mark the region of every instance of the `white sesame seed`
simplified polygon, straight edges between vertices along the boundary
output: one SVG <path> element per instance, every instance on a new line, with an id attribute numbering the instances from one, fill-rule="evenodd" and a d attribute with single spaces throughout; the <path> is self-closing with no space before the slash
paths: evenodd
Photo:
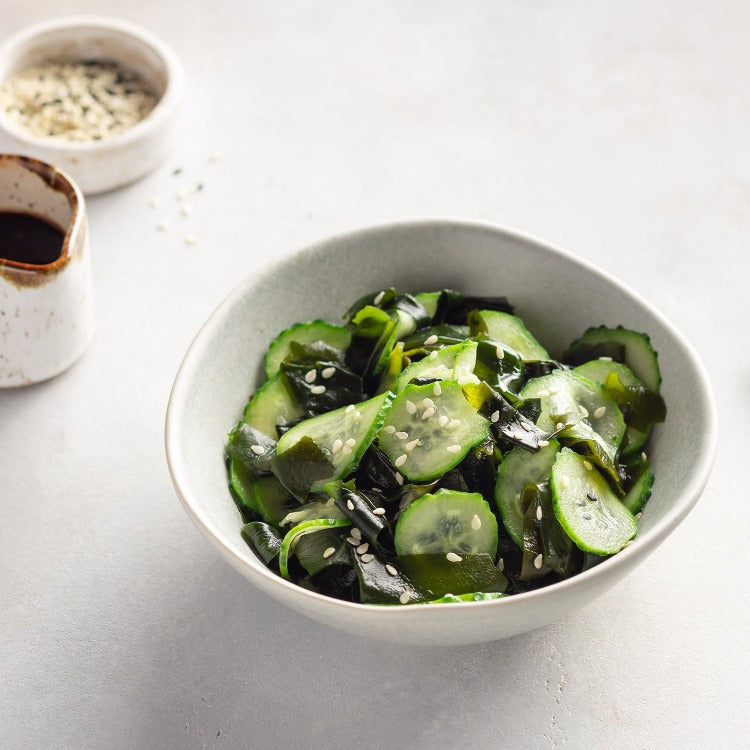
<path id="1" fill-rule="evenodd" d="M 417 408 L 415 404 L 410 400 L 406 400 L 405 405 L 405 407 L 408 413 L 412 415 L 416 413 Z"/>
<path id="2" fill-rule="evenodd" d="M 261 455 L 265 452 L 263 447 L 257 444 L 254 444 L 250 446 L 253 453 L 257 455 Z"/>
<path id="3" fill-rule="evenodd" d="M 451 453 L 458 453 L 461 449 L 461 445 L 459 444 L 453 444 L 446 447 L 446 450 Z"/>
<path id="4" fill-rule="evenodd" d="M 407 451 L 411 451 L 420 443 L 420 439 L 414 439 L 404 445 L 404 449 Z"/>
<path id="5" fill-rule="evenodd" d="M 491 415 L 489 420 L 493 423 L 497 423 L 499 421 L 500 415 L 499 410 L 495 410 Z"/>
<path id="6" fill-rule="evenodd" d="M 392 425 L 388 425 L 383 428 L 383 431 L 387 434 L 392 434 L 396 432 L 396 427 Z"/>
<path id="7" fill-rule="evenodd" d="M 360 529 L 356 527 L 353 527 L 350 532 L 351 536 L 355 538 L 356 539 L 361 540 L 362 536 L 362 533 Z"/>
<path id="8" fill-rule="evenodd" d="M 376 306 L 380 304 L 384 297 L 385 293 L 384 291 L 380 291 L 375 297 L 373 300 L 373 304 Z"/>
<path id="9" fill-rule="evenodd" d="M 356 441 L 354 438 L 350 438 L 346 440 L 346 445 L 350 447 L 354 447 L 356 445 Z"/>
<path id="10" fill-rule="evenodd" d="M 351 499 L 348 499 L 346 505 L 347 503 L 347 508 L 351 511 L 355 510 L 354 509 L 354 505 Z"/>
<path id="11" fill-rule="evenodd" d="M 396 472 L 395 477 L 397 482 L 400 486 L 403 485 L 404 481 L 404 477 L 398 472 Z"/>
<path id="12" fill-rule="evenodd" d="M 345 410 L 345 413 L 350 413 L 355 409 L 355 405 L 353 404 L 351 404 L 347 406 Z"/>
<path id="13" fill-rule="evenodd" d="M 446 559 L 451 562 L 461 562 L 463 558 L 459 555 L 453 552 L 448 552 L 446 555 Z"/>
<path id="14" fill-rule="evenodd" d="M 433 407 L 428 407 L 423 413 L 421 418 L 423 419 L 421 420 L 426 420 L 433 416 L 435 412 L 435 408 Z"/>
<path id="15" fill-rule="evenodd" d="M 557 424 L 556 422 L 556 430 L 562 430 L 565 426 L 562 422 L 558 422 Z"/>
<path id="16" fill-rule="evenodd" d="M 363 563 L 368 563 L 374 560 L 374 555 L 370 553 L 369 553 L 362 555 L 360 558 Z"/>
<path id="17" fill-rule="evenodd" d="M 435 396 L 440 396 L 442 391 L 441 386 L 439 381 L 435 381 L 435 382 L 433 386 L 433 392 Z"/>
<path id="18" fill-rule="evenodd" d="M 640 512 L 636 514 L 634 516 L 636 520 L 640 520 L 642 513 Z"/>
<path id="19" fill-rule="evenodd" d="M 526 422 L 522 422 L 520 423 L 522 428 L 523 429 L 528 432 L 530 432 L 534 429 Z"/>
<path id="20" fill-rule="evenodd" d="M 394 436 L 398 439 L 400 440 L 404 440 L 408 438 L 408 433 L 404 431 L 398 431 L 400 432 L 395 432 Z"/>
<path id="21" fill-rule="evenodd" d="M 170 222 L 168 217 L 162 217 L 157 225 L 157 229 L 160 231 L 165 231 L 170 227 Z"/>
<path id="22" fill-rule="evenodd" d="M 474 382 L 474 378 L 470 375 L 466 375 L 459 377 L 457 380 L 458 384 L 463 386 Z"/>
<path id="23" fill-rule="evenodd" d="M 545 398 L 549 397 L 550 393 L 548 389 L 544 389 L 540 391 L 537 394 L 539 398 Z"/>
<path id="24" fill-rule="evenodd" d="M 613 358 L 608 356 L 602 356 L 598 358 L 601 361 L 608 362 L 612 362 L 613 360 Z"/>
<path id="25" fill-rule="evenodd" d="M 334 375 L 336 371 L 336 367 L 327 367 L 327 368 L 322 369 L 321 374 L 324 379 L 329 379 Z"/>
<path id="26" fill-rule="evenodd" d="M 543 516 L 543 512 L 541 506 L 537 506 L 536 513 L 536 517 L 538 521 L 541 521 Z"/>
<path id="27" fill-rule="evenodd" d="M 589 414 L 588 410 L 582 405 L 579 405 L 579 410 L 582 415 L 584 418 L 588 418 Z"/>
<path id="28" fill-rule="evenodd" d="M 181 215 L 186 217 L 191 215 L 193 212 L 193 208 L 191 204 L 184 202 L 180 207 L 180 211 Z"/>
<path id="29" fill-rule="evenodd" d="M 341 440 L 337 438 L 333 443 L 331 449 L 334 454 L 341 450 L 343 444 Z"/>
<path id="30" fill-rule="evenodd" d="M 521 431 L 517 431 L 513 433 L 513 438 L 517 440 L 518 441 L 523 441 L 525 437 L 525 433 Z"/>
<path id="31" fill-rule="evenodd" d="M 158 208 L 160 204 L 160 200 L 158 196 L 155 195 L 150 198 L 149 202 L 149 206 L 152 208 Z"/>
<path id="32" fill-rule="evenodd" d="M 364 542 L 356 547 L 356 553 L 360 555 L 364 555 L 368 550 L 369 548 L 369 544 L 368 542 Z"/>
<path id="33" fill-rule="evenodd" d="M 536 570 L 541 569 L 543 562 L 543 558 L 542 554 L 538 554 L 534 559 L 533 563 L 535 568 L 538 569 Z"/>
<path id="34" fill-rule="evenodd" d="M 322 385 L 313 385 L 310 389 L 310 393 L 317 395 L 321 395 L 325 393 L 326 391 L 326 387 Z"/>
<path id="35" fill-rule="evenodd" d="M 425 339 L 424 344 L 427 346 L 431 346 L 437 343 L 438 341 L 438 336 L 434 334 L 432 334 L 432 335 Z"/>
<path id="36" fill-rule="evenodd" d="M 386 511 L 385 508 L 381 507 L 377 507 L 373 509 L 373 514 L 377 516 L 380 516 L 385 515 Z"/>
<path id="37" fill-rule="evenodd" d="M 598 419 L 602 417 L 603 417 L 606 412 L 606 408 L 605 406 L 601 406 L 594 410 L 594 417 Z"/>
<path id="38" fill-rule="evenodd" d="M 497 563 L 496 565 L 497 569 L 501 572 L 504 570 L 504 559 L 500 558 Z"/>
<path id="39" fill-rule="evenodd" d="M 343 455 L 350 455 L 352 452 L 352 447 L 348 445 L 344 445 L 342 448 L 342 451 L 341 451 Z"/>
<path id="40" fill-rule="evenodd" d="M 437 350 L 434 350 L 430 352 L 428 356 L 428 359 L 433 360 L 437 358 L 438 354 Z"/>
<path id="41" fill-rule="evenodd" d="M 644 462 L 645 461 L 649 458 L 648 457 L 646 453 L 647 452 L 642 452 L 641 454 L 641 458 Z"/>
<path id="42" fill-rule="evenodd" d="M 351 536 L 350 536 L 346 538 L 346 540 L 350 545 L 355 547 L 359 545 L 360 541 L 356 539 Z"/>
<path id="43" fill-rule="evenodd" d="M 411 597 L 409 593 L 410 592 L 404 591 L 399 597 L 399 599 L 400 603 L 405 605 L 406 604 L 410 601 Z"/>
<path id="44" fill-rule="evenodd" d="M 305 373 L 304 378 L 305 382 L 309 384 L 310 383 L 314 382 L 317 376 L 317 372 L 314 368 Z"/>
<path id="45" fill-rule="evenodd" d="M 196 245 L 199 241 L 198 237 L 193 234 L 189 234 L 184 237 L 184 240 L 185 244 L 190 245 Z"/>
<path id="46" fill-rule="evenodd" d="M 445 415 L 441 415 L 438 420 L 438 424 L 442 427 L 446 426 L 449 420 L 449 418 Z"/>
<path id="47" fill-rule="evenodd" d="M 481 520 L 477 514 L 474 514 L 471 520 L 471 528 L 474 530 L 478 530 L 480 529 L 482 525 Z"/>
<path id="48" fill-rule="evenodd" d="M 499 344 L 496 348 L 496 355 L 499 360 L 503 359 L 505 355 L 505 351 Z"/>
<path id="49" fill-rule="evenodd" d="M 402 454 L 395 460 L 394 464 L 396 468 L 399 468 L 404 465 L 408 457 L 407 454 Z"/>
<path id="50" fill-rule="evenodd" d="M 328 547 L 323 553 L 323 558 L 326 559 L 332 556 L 335 552 L 336 551 L 335 547 Z"/>
<path id="51" fill-rule="evenodd" d="M 427 397 L 422 400 L 422 406 L 426 408 L 433 408 L 435 407 L 435 403 L 428 397 Z"/>
<path id="52" fill-rule="evenodd" d="M 593 468 L 592 464 L 587 460 L 583 460 L 583 463 L 584 467 L 587 471 L 591 471 Z"/>
<path id="53" fill-rule="evenodd" d="M 358 411 L 355 411 L 352 417 L 355 421 L 361 420 L 362 416 L 361 412 L 357 410 Z"/>
<path id="54" fill-rule="evenodd" d="M 389 563 L 385 565 L 385 567 L 386 571 L 392 576 L 397 576 L 398 572 L 396 568 L 392 565 Z"/>
<path id="55" fill-rule="evenodd" d="M 457 427 L 461 424 L 460 420 L 456 419 L 452 419 L 448 424 L 447 426 L 449 429 L 453 429 Z"/>

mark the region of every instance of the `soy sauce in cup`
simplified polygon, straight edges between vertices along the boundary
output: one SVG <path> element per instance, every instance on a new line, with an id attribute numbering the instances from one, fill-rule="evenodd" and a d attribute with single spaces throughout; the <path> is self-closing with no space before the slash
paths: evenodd
<path id="1" fill-rule="evenodd" d="M 45 265 L 53 262 L 59 258 L 63 247 L 64 233 L 58 226 L 43 218 L 32 214 L 16 212 L 0 211 L 0 255 L 7 260 L 34 265 Z"/>

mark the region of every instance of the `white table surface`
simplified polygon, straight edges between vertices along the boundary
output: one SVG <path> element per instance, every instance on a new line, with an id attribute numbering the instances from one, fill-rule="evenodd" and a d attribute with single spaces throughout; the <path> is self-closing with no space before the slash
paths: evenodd
<path id="1" fill-rule="evenodd" d="M 97 300 L 97 336 L 83 359 L 64 375 L 42 385 L 0 393 L 0 745 L 5 748 L 609 748 L 733 748 L 748 747 L 749 652 L 747 439 L 750 358 L 747 335 L 750 225 L 750 6 L 745 2 L 435 2 L 204 2 L 0 0 L 0 36 L 36 21 L 77 11 L 121 14 L 171 41 L 184 62 L 190 87 L 172 158 L 141 183 L 88 200 Z M 271 259 L 335 232 L 396 219 L 455 216 L 510 226 L 570 250 L 610 272 L 655 303 L 692 341 L 713 377 L 722 431 L 710 486 L 690 516 L 647 562 L 611 592 L 567 620 L 507 641 L 471 647 L 416 650 L 351 638 L 302 618 L 263 595 L 227 566 L 192 526 L 173 493 L 163 451 L 163 419 L 172 378 L 195 331 L 235 283 Z M 178 215 L 177 191 L 203 182 L 190 218 Z M 155 230 L 162 215 L 172 219 L 168 232 Z"/>

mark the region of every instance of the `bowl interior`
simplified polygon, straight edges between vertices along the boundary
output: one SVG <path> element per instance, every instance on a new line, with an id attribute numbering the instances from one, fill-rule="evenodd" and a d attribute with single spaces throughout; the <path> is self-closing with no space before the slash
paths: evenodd
<path id="1" fill-rule="evenodd" d="M 268 591 L 289 601 L 291 596 L 317 597 L 277 578 L 263 567 L 239 536 L 240 520 L 227 490 L 223 458 L 226 435 L 259 381 L 266 346 L 282 329 L 298 321 L 322 318 L 336 323 L 352 301 L 368 291 L 393 286 L 408 292 L 450 287 L 475 295 L 506 295 L 524 321 L 554 357 L 591 325 L 621 325 L 649 333 L 660 357 L 668 415 L 666 423 L 656 427 L 651 449 L 656 486 L 642 517 L 639 537 L 628 549 L 585 574 L 540 591 L 480 605 L 490 607 L 513 607 L 522 619 L 523 600 L 531 601 L 557 588 L 554 607 L 545 616 L 540 608 L 518 632 L 565 613 L 564 590 L 575 592 L 569 601 L 586 599 L 586 579 L 598 582 L 590 587 L 593 599 L 609 576 L 612 583 L 655 547 L 691 509 L 706 481 L 713 454 L 715 418 L 711 396 L 702 367 L 681 335 L 658 313 L 609 277 L 569 256 L 522 237 L 489 227 L 443 222 L 425 222 L 366 230 L 323 242 L 263 270 L 236 288 L 204 326 L 189 350 L 176 381 L 169 406 L 167 424 L 167 451 L 174 482 L 185 506 L 198 525 L 238 569 Z M 378 618 L 398 615 L 397 611 L 421 609 L 424 618 L 441 605 L 414 608 L 379 608 Z M 315 601 L 308 600 L 307 613 L 325 620 Z"/>

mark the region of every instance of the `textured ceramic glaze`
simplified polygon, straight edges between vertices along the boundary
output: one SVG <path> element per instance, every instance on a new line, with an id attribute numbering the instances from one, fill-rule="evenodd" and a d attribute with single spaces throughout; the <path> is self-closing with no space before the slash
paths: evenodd
<path id="1" fill-rule="evenodd" d="M 4 130 L 2 148 L 36 157 L 58 166 L 71 175 L 86 195 L 112 189 L 137 180 L 151 171 L 164 160 L 170 149 L 174 124 L 184 89 L 184 75 L 180 61 L 170 47 L 150 33 L 125 21 L 91 16 L 77 16 L 42 23 L 29 28 L 10 38 L 0 49 L 0 80 L 14 72 L 47 60 L 74 61 L 97 59 L 113 60 L 135 71 L 146 81 L 159 97 L 158 105 L 147 117 L 123 133 L 99 141 L 87 143 L 68 143 L 32 137 L 0 111 L 0 128 Z"/>
<path id="2" fill-rule="evenodd" d="M 3 258 L 0 237 L 0 387 L 16 387 L 47 379 L 67 369 L 84 351 L 91 339 L 94 329 L 94 309 L 85 202 L 80 191 L 68 177 L 50 165 L 24 157 L 0 154 L 0 211 L 28 213 L 43 217 L 65 232 L 60 258 L 46 265 L 32 265 Z"/>
<path id="3" fill-rule="evenodd" d="M 313 619 L 352 633 L 416 644 L 458 644 L 493 640 L 526 631 L 563 617 L 603 593 L 648 556 L 684 518 L 701 494 L 712 464 L 716 434 L 716 416 L 708 380 L 691 347 L 663 316 L 613 279 L 573 257 L 532 240 L 496 228 L 450 222 L 425 222 L 374 228 L 334 238 L 301 251 L 244 281 L 218 308 L 195 338 L 176 377 L 167 412 L 166 449 L 173 482 L 183 505 L 197 525 L 237 570 L 266 592 Z M 553 356 L 592 324 L 620 325 L 648 332 L 659 354 L 664 381 L 663 392 L 669 411 L 666 423 L 655 429 L 651 450 L 652 466 L 657 478 L 654 493 L 643 514 L 637 539 L 619 554 L 583 574 L 547 588 L 495 601 L 462 604 L 379 607 L 347 603 L 313 593 L 281 579 L 260 563 L 239 535 L 241 521 L 227 489 L 223 452 L 228 428 L 241 416 L 248 394 L 258 382 L 262 358 L 270 340 L 282 329 L 297 321 L 321 318 L 337 321 L 352 300 L 367 292 L 390 286 L 413 291 L 452 287 L 473 295 L 507 295 L 519 314 Z"/>

